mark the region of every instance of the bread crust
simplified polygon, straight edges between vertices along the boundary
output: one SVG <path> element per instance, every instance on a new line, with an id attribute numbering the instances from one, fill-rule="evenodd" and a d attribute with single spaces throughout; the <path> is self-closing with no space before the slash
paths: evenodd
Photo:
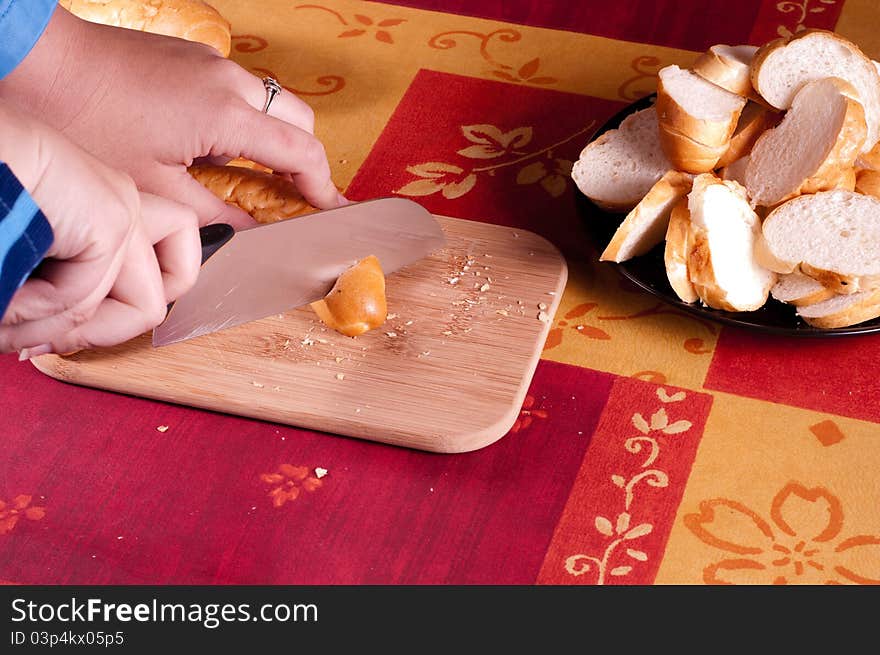
<path id="1" fill-rule="evenodd" d="M 655 105 L 660 126 L 674 131 L 710 148 L 726 148 L 736 127 L 742 107 L 738 111 L 734 111 L 724 120 L 714 121 L 696 118 L 687 112 L 665 89 L 662 80 L 658 81 L 657 99 Z"/>
<path id="2" fill-rule="evenodd" d="M 310 305 L 317 315 L 325 324 L 344 335 L 354 337 L 381 326 L 387 318 L 387 303 L 385 293 L 385 278 L 378 258 L 372 255 L 363 259 L 340 275 L 334 286 L 325 298 Z"/>
<path id="3" fill-rule="evenodd" d="M 231 25 L 213 6 L 201 0 L 60 0 L 60 5 L 75 15 L 87 21 L 186 39 L 213 47 L 224 57 L 228 57 L 231 49 Z"/>
<path id="4" fill-rule="evenodd" d="M 661 123 L 659 127 L 660 142 L 665 155 L 675 169 L 695 174 L 706 173 L 715 169 L 720 159 L 729 147 L 725 144 L 719 147 L 708 146 L 693 139 Z"/>
<path id="5" fill-rule="evenodd" d="M 869 169 L 861 169 L 855 172 L 855 179 L 854 190 L 859 193 L 872 196 L 880 199 L 880 171 Z"/>
<path id="6" fill-rule="evenodd" d="M 755 94 L 751 83 L 750 67 L 748 62 L 744 62 L 731 58 L 719 51 L 718 46 L 715 45 L 698 57 L 692 66 L 693 71 L 708 81 L 732 93 L 749 98 Z"/>
<path id="7" fill-rule="evenodd" d="M 254 169 L 236 166 L 196 165 L 189 168 L 189 173 L 198 181 L 223 201 L 240 208 L 260 223 L 273 223 L 316 211 L 316 208 L 309 204 L 289 181 L 279 176 Z"/>
<path id="8" fill-rule="evenodd" d="M 799 317 L 811 326 L 826 329 L 840 328 L 858 324 L 874 318 L 880 317 L 880 290 L 870 292 L 866 297 L 856 302 L 842 310 L 828 315 L 812 317 L 804 316 L 798 312 Z M 802 305 L 801 309 L 806 308 Z"/>
<path id="9" fill-rule="evenodd" d="M 688 209 L 686 198 L 682 198 L 675 206 L 671 213 L 667 229 L 664 253 L 664 261 L 667 278 L 675 294 L 685 303 L 692 304 L 700 298 L 688 274 L 688 259 L 690 247 L 691 235 L 690 215 Z"/>

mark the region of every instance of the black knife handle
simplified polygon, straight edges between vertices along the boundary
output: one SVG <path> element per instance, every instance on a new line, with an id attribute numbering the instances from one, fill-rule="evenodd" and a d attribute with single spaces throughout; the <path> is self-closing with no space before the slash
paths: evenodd
<path id="1" fill-rule="evenodd" d="M 200 228 L 199 233 L 201 244 L 201 263 L 204 264 L 216 251 L 230 240 L 234 235 L 234 229 L 231 225 L 220 223 L 205 226 Z"/>

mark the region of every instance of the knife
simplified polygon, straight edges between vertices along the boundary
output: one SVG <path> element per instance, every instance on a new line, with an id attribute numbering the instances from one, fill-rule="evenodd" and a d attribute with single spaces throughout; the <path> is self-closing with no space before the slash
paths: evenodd
<path id="1" fill-rule="evenodd" d="M 387 275 L 422 258 L 444 246 L 445 238 L 440 225 L 427 210 L 415 202 L 401 198 L 382 198 L 317 212 L 292 219 L 233 232 L 230 226 L 221 223 L 200 229 L 203 264 L 196 283 L 189 291 L 174 302 L 164 321 L 153 330 L 153 347 L 164 346 L 283 312 L 322 299 L 330 290 L 341 273 L 364 257 L 375 254 Z"/>

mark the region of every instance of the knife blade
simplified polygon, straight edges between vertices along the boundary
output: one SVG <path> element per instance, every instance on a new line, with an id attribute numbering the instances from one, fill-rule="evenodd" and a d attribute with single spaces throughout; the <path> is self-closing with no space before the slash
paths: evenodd
<path id="1" fill-rule="evenodd" d="M 445 238 L 441 227 L 429 212 L 419 204 L 403 198 L 382 198 L 317 212 L 292 219 L 241 230 L 231 235 L 222 233 L 220 240 L 227 239 L 204 263 L 193 288 L 174 302 L 164 322 L 153 330 L 153 347 L 164 346 L 283 312 L 322 299 L 330 290 L 341 273 L 364 257 L 375 254 L 387 275 L 422 258 L 444 246 Z"/>

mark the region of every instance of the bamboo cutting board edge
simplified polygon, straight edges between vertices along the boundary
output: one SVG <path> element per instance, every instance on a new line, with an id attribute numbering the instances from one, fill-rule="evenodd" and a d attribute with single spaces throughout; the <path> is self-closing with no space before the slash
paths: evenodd
<path id="1" fill-rule="evenodd" d="M 105 362 L 94 350 L 91 359 L 77 360 L 54 355 L 47 355 L 31 360 L 35 367 L 46 375 L 65 382 L 187 406 L 381 442 L 389 444 L 442 453 L 455 453 L 476 450 L 495 442 L 509 432 L 517 419 L 552 323 L 542 323 L 528 347 L 530 355 L 517 372 L 518 384 L 509 401 L 480 403 L 479 399 L 473 399 L 473 421 L 466 430 L 453 431 L 441 422 L 424 421 L 424 425 L 404 427 L 370 423 L 364 416 L 354 417 L 345 412 L 319 411 L 312 413 L 305 411 L 288 412 L 276 402 L 264 404 L 254 395 L 231 393 L 209 394 L 200 389 L 180 396 L 181 391 L 172 384 L 136 375 L 117 375 L 112 361 L 131 367 L 125 357 L 139 357 L 148 361 L 162 356 L 150 347 L 148 334 L 118 348 L 124 354 L 108 354 Z M 553 289 L 544 287 L 539 291 L 552 294 L 546 312 L 552 317 L 557 310 L 567 281 L 567 264 L 559 251 L 545 239 L 531 232 L 491 224 L 438 216 L 449 237 L 462 233 L 490 235 L 494 238 L 507 233 L 518 237 L 517 245 L 533 247 L 542 260 L 544 280 L 553 280 Z M 503 344 L 495 344 L 494 339 L 483 343 L 487 356 L 503 354 Z M 166 372 L 180 366 L 172 357 L 162 363 Z M 392 283 L 401 272 L 388 277 Z M 270 328 L 258 326 L 254 328 L 266 332 Z M 308 310 L 295 310 L 311 316 Z M 335 387 L 327 395 L 337 393 Z"/>

